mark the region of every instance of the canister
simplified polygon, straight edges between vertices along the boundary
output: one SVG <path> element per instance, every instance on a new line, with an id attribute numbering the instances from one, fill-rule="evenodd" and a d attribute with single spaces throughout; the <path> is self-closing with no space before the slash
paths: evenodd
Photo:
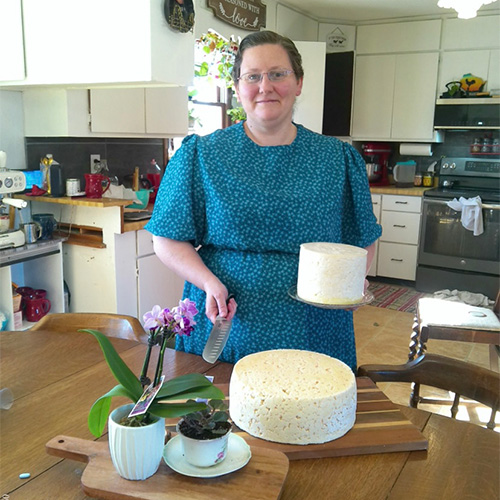
<path id="1" fill-rule="evenodd" d="M 433 173 L 431 172 L 425 172 L 423 176 L 423 186 L 426 187 L 432 187 L 433 185 Z"/>
<path id="2" fill-rule="evenodd" d="M 414 177 L 414 186 L 418 187 L 422 186 L 422 174 L 420 173 L 416 173 Z"/>
<path id="3" fill-rule="evenodd" d="M 66 195 L 69 196 L 74 196 L 80 193 L 80 179 L 76 178 L 70 178 L 66 180 Z"/>

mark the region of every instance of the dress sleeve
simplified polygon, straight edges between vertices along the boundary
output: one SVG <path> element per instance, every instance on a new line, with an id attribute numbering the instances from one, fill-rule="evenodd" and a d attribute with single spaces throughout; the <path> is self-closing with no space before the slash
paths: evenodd
<path id="1" fill-rule="evenodd" d="M 343 242 L 349 244 L 365 248 L 375 242 L 382 235 L 382 228 L 377 222 L 374 214 L 366 169 L 366 165 L 360 154 L 351 146 L 344 143 L 344 155 L 346 166 L 345 198 L 346 202 L 343 212 L 342 228 L 343 236 Z"/>
<path id="2" fill-rule="evenodd" d="M 205 201 L 197 151 L 199 137 L 191 134 L 184 139 L 181 147 L 176 153 L 168 164 L 157 195 L 152 216 L 145 228 L 154 235 L 181 241 L 190 241 L 196 246 L 202 244 L 205 227 Z"/>

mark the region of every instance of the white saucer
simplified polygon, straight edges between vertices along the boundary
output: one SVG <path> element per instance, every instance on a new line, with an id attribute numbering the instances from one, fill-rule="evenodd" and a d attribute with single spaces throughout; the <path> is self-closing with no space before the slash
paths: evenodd
<path id="1" fill-rule="evenodd" d="M 182 447 L 181 438 L 179 435 L 172 438 L 164 447 L 163 458 L 165 462 L 170 468 L 179 473 L 190 477 L 207 478 L 218 477 L 238 470 L 245 466 L 249 461 L 251 457 L 251 451 L 249 446 L 243 438 L 234 434 L 230 434 L 228 441 L 228 448 L 226 458 L 220 463 L 216 465 L 208 467 L 197 467 L 190 464 L 185 460 Z"/>
<path id="2" fill-rule="evenodd" d="M 355 303 L 347 304 L 325 304 L 317 303 L 305 300 L 301 298 L 297 295 L 297 286 L 295 285 L 288 290 L 288 295 L 293 299 L 300 302 L 320 308 L 329 309 L 349 309 L 366 305 L 370 303 L 374 300 L 374 296 L 370 290 L 366 290 L 361 301 Z"/>

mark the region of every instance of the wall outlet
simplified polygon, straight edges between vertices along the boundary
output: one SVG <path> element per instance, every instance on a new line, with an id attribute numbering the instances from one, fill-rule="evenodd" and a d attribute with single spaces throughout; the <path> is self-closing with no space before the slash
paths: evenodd
<path id="1" fill-rule="evenodd" d="M 100 162 L 100 154 L 91 154 L 90 157 L 90 173 L 96 173 L 97 171 L 96 166 L 96 162 Z"/>

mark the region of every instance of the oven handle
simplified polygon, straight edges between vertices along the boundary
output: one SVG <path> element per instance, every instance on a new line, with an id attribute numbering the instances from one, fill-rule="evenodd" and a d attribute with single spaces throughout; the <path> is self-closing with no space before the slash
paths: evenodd
<path id="1" fill-rule="evenodd" d="M 443 200 L 427 198 L 423 200 L 425 201 L 423 202 L 442 204 L 447 204 L 447 203 L 452 200 Z M 482 204 L 482 209 L 487 209 L 498 210 L 500 209 L 500 205 L 496 204 Z"/>

